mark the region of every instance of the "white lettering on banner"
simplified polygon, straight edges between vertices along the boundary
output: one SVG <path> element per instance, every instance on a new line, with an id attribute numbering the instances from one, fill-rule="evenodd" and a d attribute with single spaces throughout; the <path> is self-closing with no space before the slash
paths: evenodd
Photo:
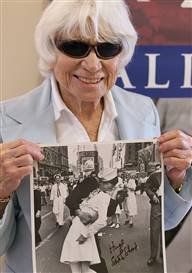
<path id="1" fill-rule="evenodd" d="M 181 2 L 181 7 L 184 8 L 192 8 L 192 0 L 183 0 L 182 4 Z M 149 2 L 152 0 L 137 0 L 137 2 Z"/>
<path id="2" fill-rule="evenodd" d="M 170 84 L 169 80 L 167 83 L 163 84 L 157 84 L 156 81 L 156 60 L 159 55 L 160 57 L 160 54 L 145 54 L 146 57 L 147 55 L 149 59 L 149 63 L 148 78 L 148 83 L 146 87 L 145 85 L 145 88 L 150 89 L 156 88 L 160 89 L 164 89 L 169 87 L 169 82 Z"/>
<path id="3" fill-rule="evenodd" d="M 148 53 L 144 55 L 148 57 L 148 81 L 146 86 L 144 87 L 147 89 L 168 89 L 170 84 L 170 80 L 169 80 L 165 83 L 158 84 L 156 81 L 157 76 L 157 59 L 160 55 L 159 53 L 155 54 L 150 54 Z M 183 85 L 179 87 L 183 89 L 188 89 L 192 88 L 192 54 L 186 53 L 185 55 L 184 53 L 180 55 L 184 57 L 183 60 L 184 60 L 183 64 L 184 66 Z M 136 89 L 137 87 L 135 81 L 134 83 L 130 80 L 127 72 L 126 69 L 122 69 L 119 76 L 118 77 L 122 79 L 123 84 L 123 88 L 128 89 Z M 159 71 L 158 71 L 159 74 L 161 72 Z"/>
<path id="4" fill-rule="evenodd" d="M 181 5 L 182 8 L 192 8 L 192 1 L 190 0 L 184 0 Z"/>
<path id="5" fill-rule="evenodd" d="M 129 89 L 129 88 L 133 89 L 136 88 L 136 87 L 132 85 L 131 81 L 130 81 L 127 73 L 125 69 L 122 69 L 119 76 L 118 77 L 122 79 L 124 88 Z"/>
<path id="6" fill-rule="evenodd" d="M 183 88 L 192 88 L 192 54 L 182 54 L 180 55 L 184 56 L 185 63 L 184 72 L 185 70 L 184 75 L 184 82 L 182 86 L 180 87 Z"/>
<path id="7" fill-rule="evenodd" d="M 184 8 L 192 8 L 192 0 L 183 0 L 182 4 L 181 2 L 181 7 Z M 150 2 L 150 0 L 136 0 L 139 2 Z"/>

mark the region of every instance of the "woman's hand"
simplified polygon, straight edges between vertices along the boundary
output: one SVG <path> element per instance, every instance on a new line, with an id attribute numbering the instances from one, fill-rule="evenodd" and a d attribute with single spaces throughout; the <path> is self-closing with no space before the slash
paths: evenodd
<path id="1" fill-rule="evenodd" d="M 182 184 L 187 170 L 191 165 L 192 161 L 192 137 L 186 134 L 179 130 L 174 130 L 176 131 L 172 131 L 162 134 L 159 138 L 159 144 L 160 152 L 162 152 L 164 160 L 164 163 L 166 167 L 166 173 L 168 177 L 173 188 L 175 189 L 179 188 Z"/>
<path id="2" fill-rule="evenodd" d="M 39 145 L 33 143 L 25 140 L 17 140 L 11 142 L 0 144 L 0 198 L 6 198 L 10 196 L 19 186 L 23 177 L 30 174 L 33 169 L 33 160 L 42 160 L 44 157 L 39 146 Z"/>

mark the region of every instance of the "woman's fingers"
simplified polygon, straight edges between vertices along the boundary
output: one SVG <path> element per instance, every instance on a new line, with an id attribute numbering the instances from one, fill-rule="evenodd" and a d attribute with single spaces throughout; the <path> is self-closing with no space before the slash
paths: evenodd
<path id="1" fill-rule="evenodd" d="M 159 141 L 160 147 L 161 152 L 164 153 L 172 150 L 175 149 L 189 150 L 192 149 L 192 137 L 178 130 L 174 131 L 171 131 L 164 134 L 159 137 Z"/>
<path id="2" fill-rule="evenodd" d="M 191 163 L 190 160 L 183 159 L 174 157 L 167 157 L 169 158 L 164 158 L 164 163 L 165 165 L 170 167 L 171 168 L 175 168 L 182 171 L 185 170 L 186 170 L 190 167 Z"/>
<path id="3" fill-rule="evenodd" d="M 191 166 L 192 160 L 192 137 L 178 130 L 174 130 L 176 131 L 171 131 L 164 134 L 159 137 L 159 148 L 163 155 L 164 163 L 167 168 L 167 174 L 173 187 L 177 187 L 181 185 L 183 183 L 186 171 Z"/>
<path id="4" fill-rule="evenodd" d="M 23 177 L 30 174 L 33 169 L 33 160 L 42 160 L 44 157 L 41 152 L 41 148 L 37 144 L 24 140 L 16 140 L 16 141 L 0 144 L 0 198 L 4 198 L 4 197 L 9 195 L 18 188 L 20 184 Z"/>
<path id="5" fill-rule="evenodd" d="M 7 159 L 14 158 L 27 154 L 31 155 L 35 160 L 39 160 L 43 159 L 43 156 L 41 152 L 41 148 L 37 144 L 25 141 L 26 140 L 19 140 L 14 142 L 13 144 L 11 143 L 0 144 L 1 158 L 1 160 L 5 160 Z"/>

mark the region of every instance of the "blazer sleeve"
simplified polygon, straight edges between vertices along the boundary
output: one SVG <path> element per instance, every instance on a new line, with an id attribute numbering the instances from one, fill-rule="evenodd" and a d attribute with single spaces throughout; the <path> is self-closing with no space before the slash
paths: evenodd
<path id="1" fill-rule="evenodd" d="M 164 212 L 165 229 L 168 230 L 173 228 L 177 226 L 187 213 L 190 209 L 192 206 L 192 167 L 187 170 L 187 172 L 185 177 L 184 184 L 182 190 L 179 194 L 176 193 L 172 187 L 171 187 L 167 177 L 165 177 L 165 183 L 164 188 L 165 186 L 164 195 L 165 195 L 164 202 Z"/>
<path id="2" fill-rule="evenodd" d="M 0 256 L 4 254 L 8 249 L 11 245 L 14 239 L 16 231 L 15 211 L 14 201 L 15 195 L 14 193 L 6 208 L 3 216 L 0 220 Z M 0 113 L 0 119 L 4 118 L 3 117 Z M 2 140 L 0 135 L 0 143 L 2 143 Z"/>
<path id="3" fill-rule="evenodd" d="M 12 243 L 14 239 L 16 230 L 15 211 L 13 200 L 11 199 L 8 204 L 6 208 L 3 216 L 1 220 L 0 221 L 0 256 L 4 254 L 8 249 Z"/>

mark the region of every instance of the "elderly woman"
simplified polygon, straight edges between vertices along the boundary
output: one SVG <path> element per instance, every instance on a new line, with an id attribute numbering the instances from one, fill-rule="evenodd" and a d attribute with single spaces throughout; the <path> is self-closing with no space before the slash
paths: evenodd
<path id="1" fill-rule="evenodd" d="M 136 32 L 131 22 L 128 9 L 123 1 L 85 0 L 58 1 L 54 0 L 46 9 L 41 18 L 36 30 L 36 42 L 39 59 L 40 71 L 45 77 L 43 84 L 24 96 L 2 103 L 1 120 L 1 136 L 2 140 L 0 162 L 1 169 L 0 182 L 0 210 L 1 215 L 0 226 L 0 254 L 7 253 L 5 272 L 32 272 L 31 249 L 31 224 L 30 220 L 29 175 L 32 170 L 33 160 L 42 160 L 43 156 L 37 143 L 65 143 L 87 141 L 110 141 L 122 139 L 149 138 L 159 136 L 160 132 L 157 112 L 151 100 L 142 96 L 127 92 L 114 85 L 119 72 L 130 60 L 133 54 L 137 36 Z M 177 225 L 192 205 L 192 172 L 190 167 L 192 154 L 192 138 L 179 131 L 171 131 L 159 137 L 160 150 L 163 154 L 166 168 L 165 195 L 165 225 L 168 230 Z"/>

